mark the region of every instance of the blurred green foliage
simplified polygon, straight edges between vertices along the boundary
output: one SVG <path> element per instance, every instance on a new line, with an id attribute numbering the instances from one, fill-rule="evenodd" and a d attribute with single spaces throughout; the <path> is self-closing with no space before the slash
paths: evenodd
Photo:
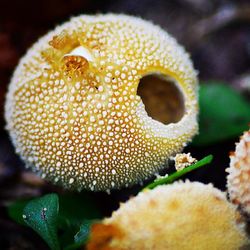
<path id="1" fill-rule="evenodd" d="M 192 144 L 196 146 L 203 146 L 217 143 L 221 141 L 236 137 L 240 135 L 249 128 L 250 116 L 250 103 L 238 92 L 227 85 L 222 83 L 216 82 L 208 82 L 205 84 L 201 84 L 199 94 L 200 115 L 199 116 L 199 133 L 193 140 Z"/>

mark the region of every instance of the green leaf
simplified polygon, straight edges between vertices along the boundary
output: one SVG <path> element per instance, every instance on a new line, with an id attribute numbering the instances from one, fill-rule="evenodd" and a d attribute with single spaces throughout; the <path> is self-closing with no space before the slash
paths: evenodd
<path id="1" fill-rule="evenodd" d="M 84 243 L 74 241 L 74 236 L 78 233 L 80 228 L 89 221 L 95 220 L 101 218 L 100 210 L 96 204 L 94 198 L 88 192 L 76 193 L 68 192 L 70 193 L 60 194 L 59 197 L 59 208 L 58 216 L 56 212 L 57 221 L 57 225 L 54 221 L 53 225 L 57 226 L 59 230 L 59 239 L 60 245 L 67 249 L 75 249 Z M 24 222 L 23 217 L 23 210 L 25 206 L 29 203 L 30 199 L 28 200 L 20 200 L 13 203 L 9 205 L 8 210 L 9 216 L 14 220 L 19 223 L 27 226 L 27 218 Z M 44 204 L 44 200 L 34 199 L 35 202 L 32 209 L 34 209 L 34 205 L 38 206 L 38 210 L 42 208 Z M 47 241 L 42 235 L 41 233 L 36 230 L 43 238 Z M 56 203 L 58 203 L 58 198 L 56 198 Z M 36 226 L 39 223 L 34 222 Z M 43 233 L 47 231 L 42 229 Z M 75 237 L 78 239 L 78 236 Z M 43 199 L 44 197 L 40 198 Z"/>
<path id="2" fill-rule="evenodd" d="M 75 235 L 74 239 L 75 243 L 82 245 L 86 243 L 89 237 L 91 226 L 97 221 L 95 220 L 85 220 L 83 224 L 81 226 L 79 232 Z"/>
<path id="3" fill-rule="evenodd" d="M 7 212 L 10 218 L 20 224 L 23 225 L 27 226 L 23 218 L 23 210 L 24 208 L 30 200 L 31 199 L 25 199 L 21 200 L 18 200 L 10 204 L 7 208 Z"/>
<path id="4" fill-rule="evenodd" d="M 208 82 L 207 84 L 201 84 L 200 88 L 199 99 L 200 106 L 199 127 L 199 135 L 195 137 L 192 143 L 194 145 L 200 146 L 201 145 L 206 145 L 216 143 L 220 141 L 232 138 L 237 137 L 244 131 L 248 129 L 248 124 L 250 121 L 250 104 L 240 94 L 230 87 L 225 84 L 212 82 Z"/>
<path id="5" fill-rule="evenodd" d="M 42 197 L 31 200 L 25 207 L 23 211 L 23 217 L 27 225 L 31 227 L 35 231 L 43 238 L 52 250 L 56 250 L 60 249 L 57 234 L 57 219 L 59 207 L 57 194 L 49 194 Z"/>
<path id="6" fill-rule="evenodd" d="M 84 220 L 84 221 L 80 227 L 80 229 L 76 234 L 74 237 L 74 243 L 66 247 L 65 250 L 71 250 L 76 249 L 86 244 L 87 240 L 88 240 L 91 228 L 91 226 L 98 220 Z"/>
<path id="7" fill-rule="evenodd" d="M 212 155 L 208 155 L 201 160 L 187 167 L 182 170 L 175 172 L 169 176 L 157 179 L 153 182 L 146 186 L 143 190 L 144 191 L 148 189 L 152 189 L 160 185 L 166 184 L 170 184 L 174 182 L 175 180 L 188 173 L 194 170 L 202 167 L 212 162 L 213 157 Z"/>

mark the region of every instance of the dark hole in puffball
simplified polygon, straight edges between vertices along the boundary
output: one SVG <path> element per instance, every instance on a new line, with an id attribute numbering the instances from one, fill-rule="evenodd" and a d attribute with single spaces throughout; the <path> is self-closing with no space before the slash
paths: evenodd
<path id="1" fill-rule="evenodd" d="M 140 81 L 137 91 L 137 93 L 141 98 L 145 106 L 146 111 L 149 116 L 158 121 L 164 124 L 175 123 L 181 120 L 185 112 L 185 108 L 183 96 L 180 90 L 171 78 L 156 74 L 151 74 L 143 77 Z"/>

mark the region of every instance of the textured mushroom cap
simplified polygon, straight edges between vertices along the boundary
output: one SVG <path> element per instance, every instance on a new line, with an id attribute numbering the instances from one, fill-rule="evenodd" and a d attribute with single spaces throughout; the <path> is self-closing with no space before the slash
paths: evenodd
<path id="1" fill-rule="evenodd" d="M 58 27 L 34 44 L 20 62 L 11 81 L 5 108 L 7 126 L 16 149 L 28 167 L 39 173 L 42 177 L 69 188 L 97 190 L 106 190 L 132 185 L 148 178 L 164 167 L 169 156 L 173 155 L 181 150 L 197 131 L 197 83 L 196 74 L 188 55 L 184 50 L 173 38 L 160 28 L 150 23 L 135 17 L 111 15 L 83 16 L 76 17 Z M 183 117 L 177 123 L 170 123 L 166 125 L 149 117 L 146 112 L 141 97 L 137 95 L 137 90 L 140 79 L 144 76 L 152 73 L 159 74 L 164 77 L 172 77 L 182 94 L 185 108 Z"/>
<path id="2" fill-rule="evenodd" d="M 235 152 L 231 154 L 230 159 L 230 167 L 225 170 L 229 173 L 227 177 L 227 184 L 230 200 L 235 204 L 240 206 L 244 212 L 250 215 L 250 130 L 245 132 L 241 138 L 239 143 L 236 144 L 236 148 Z"/>
<path id="3" fill-rule="evenodd" d="M 197 182 L 187 183 L 178 182 L 171 185 L 160 186 L 152 190 L 141 193 L 127 202 L 121 205 L 119 209 L 113 213 L 111 217 L 106 219 L 100 224 L 94 224 L 92 227 L 90 237 L 87 248 L 89 250 L 127 250 L 134 249 L 143 250 L 152 249 L 163 250 L 167 249 L 180 250 L 191 250 L 195 249 L 204 250 L 210 249 L 229 250 L 236 250 L 250 243 L 244 231 L 244 224 L 240 221 L 241 217 L 234 206 L 226 200 L 225 194 L 211 185 L 206 185 Z"/>

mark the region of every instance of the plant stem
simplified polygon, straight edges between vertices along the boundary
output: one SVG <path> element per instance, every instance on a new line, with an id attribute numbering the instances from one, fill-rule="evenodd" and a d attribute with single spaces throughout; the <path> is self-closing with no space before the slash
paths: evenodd
<path id="1" fill-rule="evenodd" d="M 212 155 L 208 155 L 199 161 L 187 167 L 182 170 L 175 172 L 169 176 L 157 179 L 153 182 L 146 186 L 142 191 L 144 191 L 148 189 L 152 189 L 156 187 L 157 186 L 165 184 L 170 184 L 174 182 L 175 180 L 188 173 L 194 170 L 204 166 L 208 164 L 213 160 L 213 156 Z"/>

